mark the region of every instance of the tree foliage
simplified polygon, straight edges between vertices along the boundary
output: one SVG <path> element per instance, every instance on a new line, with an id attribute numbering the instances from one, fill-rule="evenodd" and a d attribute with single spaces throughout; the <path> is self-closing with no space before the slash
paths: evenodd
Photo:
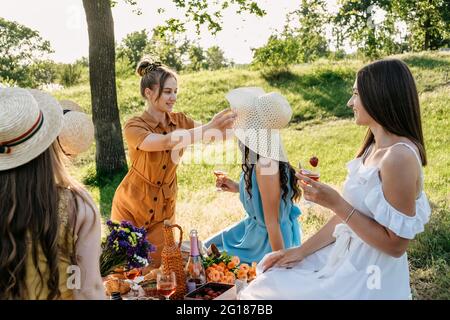
<path id="1" fill-rule="evenodd" d="M 209 69 L 214 70 L 228 66 L 230 64 L 224 56 L 224 52 L 217 46 L 212 46 L 206 50 L 194 41 L 189 40 L 181 34 L 175 33 L 169 30 L 161 31 L 162 26 L 157 26 L 153 31 L 151 38 L 148 38 L 147 32 L 144 30 L 127 35 L 117 49 L 118 52 L 116 64 L 119 68 L 117 72 L 124 75 L 129 74 L 125 68 L 133 71 L 140 59 L 145 55 L 149 55 L 178 71 L 184 70 L 191 71 L 196 71 Z M 129 62 L 131 58 L 134 59 L 133 63 Z M 146 46 L 142 48 L 144 42 Z"/>
<path id="2" fill-rule="evenodd" d="M 348 0 L 339 0 L 340 6 L 339 12 L 333 19 L 336 26 L 343 31 L 345 37 L 349 37 L 362 53 L 370 58 L 374 58 L 410 50 L 433 50 L 450 45 L 450 2 L 443 0 L 418 0 L 414 1 L 404 0 L 366 0 L 362 1 Z M 403 37 L 399 37 L 399 32 L 395 25 L 401 22 L 407 23 L 407 32 Z M 376 10 L 382 10 L 385 14 L 385 18 L 377 23 L 372 19 Z"/>
<path id="3" fill-rule="evenodd" d="M 252 64 L 257 67 L 262 68 L 284 71 L 288 69 L 289 65 L 294 64 L 298 62 L 300 45 L 295 36 L 287 34 L 275 35 L 270 36 L 268 42 L 262 47 L 253 50 L 253 60 Z"/>
<path id="4" fill-rule="evenodd" d="M 391 1 L 387 0 L 366 0 L 362 1 L 346 0 L 342 0 L 339 2 L 341 6 L 337 15 L 333 17 L 333 22 L 341 31 L 345 38 L 349 39 L 351 44 L 355 46 L 366 56 L 373 59 L 383 55 L 396 53 L 401 50 L 401 44 L 396 42 L 395 37 L 396 32 L 395 25 L 396 16 L 391 9 Z M 377 10 L 383 10 L 386 14 L 384 20 L 375 22 L 374 15 Z"/>
<path id="5" fill-rule="evenodd" d="M 0 81 L 4 81 L 10 83 L 14 83 L 20 86 L 26 87 L 31 86 L 35 86 L 41 79 L 42 74 L 39 75 L 39 79 L 33 78 L 33 73 L 30 72 L 30 66 L 37 61 L 42 59 L 48 54 L 53 52 L 50 45 L 50 42 L 43 39 L 38 32 L 18 23 L 10 21 L 0 17 Z"/>
<path id="6" fill-rule="evenodd" d="M 298 11 L 294 12 L 298 18 L 300 26 L 294 32 L 299 43 L 299 55 L 298 60 L 304 62 L 310 62 L 318 58 L 327 54 L 328 48 L 327 40 L 324 35 L 325 33 L 325 25 L 327 17 L 325 5 L 325 1 L 321 0 L 302 0 L 301 7 Z"/>
<path id="7" fill-rule="evenodd" d="M 194 44 L 193 44 L 189 46 L 188 53 L 189 64 L 188 64 L 186 69 L 192 71 L 198 71 L 203 69 L 207 69 L 208 65 L 207 65 L 205 53 L 202 47 L 198 45 Z"/>
<path id="8" fill-rule="evenodd" d="M 126 57 L 130 62 L 133 69 L 135 69 L 143 55 L 145 50 L 149 43 L 148 34 L 146 30 L 144 30 L 133 32 L 127 35 L 122 41 L 120 45 L 117 49 L 117 57 L 120 58 Z"/>
<path id="9" fill-rule="evenodd" d="M 62 64 L 60 67 L 59 76 L 60 74 L 60 82 L 63 86 L 68 87 L 78 84 L 81 78 L 82 72 L 82 67 L 81 65 L 77 63 L 72 63 L 74 64 Z"/>
<path id="10" fill-rule="evenodd" d="M 176 7 L 184 11 L 185 20 L 183 21 L 179 19 L 171 18 L 167 19 L 165 25 L 160 29 L 163 33 L 169 30 L 172 32 L 184 32 L 186 22 L 193 23 L 198 34 L 200 33 L 200 28 L 203 24 L 207 27 L 208 31 L 214 35 L 218 32 L 222 30 L 222 15 L 225 10 L 233 7 L 238 15 L 245 12 L 258 16 L 263 16 L 267 13 L 257 5 L 256 1 L 244 0 L 216 0 L 212 2 L 204 0 L 172 0 Z M 158 13 L 164 13 L 164 9 L 158 9 Z"/>
<path id="11" fill-rule="evenodd" d="M 282 33 L 278 35 L 274 35 L 270 36 L 267 43 L 262 47 L 253 50 L 254 54 L 253 65 L 260 67 L 272 69 L 279 69 L 281 72 L 287 70 L 289 65 L 302 62 L 310 62 L 315 60 L 319 57 L 326 55 L 328 50 L 327 41 L 324 35 L 324 26 L 326 22 L 325 6 L 325 2 L 321 0 L 302 0 L 300 8 L 287 16 L 288 21 Z M 292 19 L 296 19 L 299 23 L 299 27 L 295 28 L 291 27 L 290 24 Z"/>
<path id="12" fill-rule="evenodd" d="M 38 87 L 43 84 L 50 84 L 55 83 L 58 79 L 59 74 L 59 70 L 58 65 L 54 62 L 50 60 L 38 60 L 34 62 L 29 66 L 29 75 L 30 75 L 28 80 L 31 88 Z"/>
<path id="13" fill-rule="evenodd" d="M 189 41 L 185 38 L 178 37 L 176 33 L 169 30 L 162 32 L 160 27 L 156 27 L 153 32 L 152 38 L 149 41 L 146 48 L 144 49 L 144 53 L 150 55 L 170 67 L 177 71 L 181 71 L 184 68 L 187 54 L 189 49 Z"/>
<path id="14" fill-rule="evenodd" d="M 226 67 L 231 63 L 225 58 L 223 50 L 219 47 L 217 46 L 213 46 L 209 48 L 208 48 L 206 52 L 206 60 L 207 68 L 211 70 L 215 70 L 220 69 Z"/>
<path id="15" fill-rule="evenodd" d="M 411 49 L 416 51 L 423 50 L 435 50 L 441 47 L 450 46 L 450 2 L 447 0 L 418 0 L 414 1 L 400 0 L 392 0 L 392 10 L 396 12 L 400 18 L 406 22 L 410 30 L 409 45 Z"/>

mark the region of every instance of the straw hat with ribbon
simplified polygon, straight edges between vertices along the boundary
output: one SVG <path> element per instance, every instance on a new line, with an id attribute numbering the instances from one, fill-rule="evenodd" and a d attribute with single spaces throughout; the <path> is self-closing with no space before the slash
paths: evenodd
<path id="1" fill-rule="evenodd" d="M 275 92 L 265 93 L 263 89 L 258 87 L 244 87 L 231 90 L 226 96 L 232 110 L 238 115 L 234 127 L 234 133 L 239 140 L 252 151 L 264 157 L 280 161 L 287 162 L 287 157 L 283 147 L 279 131 L 289 123 L 292 115 L 292 110 L 287 100 L 281 95 Z"/>
<path id="2" fill-rule="evenodd" d="M 50 95 L 41 91 L 31 89 L 13 88 L 0 88 L 0 170 L 9 170 L 20 166 L 32 160 L 41 154 L 54 142 L 61 130 L 62 126 L 62 117 L 63 113 L 60 104 Z"/>
<path id="3" fill-rule="evenodd" d="M 58 137 L 59 144 L 66 155 L 77 155 L 87 150 L 91 145 L 94 139 L 94 126 L 91 118 L 80 110 L 82 110 L 75 102 L 68 100 L 59 101 L 63 108 L 63 127 Z"/>

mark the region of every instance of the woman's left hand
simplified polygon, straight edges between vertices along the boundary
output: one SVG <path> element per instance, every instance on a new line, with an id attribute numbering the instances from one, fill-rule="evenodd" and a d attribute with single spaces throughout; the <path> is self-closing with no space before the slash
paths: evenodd
<path id="1" fill-rule="evenodd" d="M 313 202 L 327 208 L 332 209 L 336 207 L 342 199 L 341 195 L 337 191 L 331 187 L 327 185 L 320 182 L 314 180 L 298 172 L 294 175 L 299 179 L 298 183 L 299 187 L 303 190 L 304 198 L 309 201 Z"/>

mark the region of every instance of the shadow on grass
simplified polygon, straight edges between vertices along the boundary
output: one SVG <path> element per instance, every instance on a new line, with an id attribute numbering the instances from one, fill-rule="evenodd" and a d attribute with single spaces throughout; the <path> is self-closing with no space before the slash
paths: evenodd
<path id="1" fill-rule="evenodd" d="M 409 56 L 411 57 L 406 57 L 402 59 L 404 62 L 408 64 L 408 66 L 412 67 L 416 67 L 429 70 L 439 68 L 450 68 L 450 62 L 447 61 L 442 59 L 436 59 L 428 57 L 418 56 Z"/>
<path id="2" fill-rule="evenodd" d="M 265 73 L 262 74 L 263 78 L 272 86 L 278 88 L 282 91 L 287 91 L 295 95 L 300 95 L 306 101 L 311 103 L 307 110 L 302 110 L 302 106 L 293 106 L 294 112 L 292 122 L 297 122 L 305 120 L 309 120 L 325 114 L 328 117 L 346 118 L 353 115 L 353 111 L 345 105 L 351 96 L 351 88 L 355 78 L 355 73 L 352 69 L 344 68 L 334 70 L 322 68 L 318 68 L 312 70 L 306 74 L 298 74 L 288 71 Z"/>
<path id="3" fill-rule="evenodd" d="M 110 175 L 101 174 L 103 175 L 97 175 L 96 172 L 92 173 L 85 177 L 83 183 L 90 186 L 99 188 L 100 198 L 100 210 L 101 216 L 105 219 L 110 219 L 111 213 L 112 201 L 116 190 L 118 186 L 121 182 L 129 170 L 125 169 Z"/>

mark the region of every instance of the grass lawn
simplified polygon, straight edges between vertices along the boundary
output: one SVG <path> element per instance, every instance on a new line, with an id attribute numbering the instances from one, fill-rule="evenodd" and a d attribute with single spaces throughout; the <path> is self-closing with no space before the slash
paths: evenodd
<path id="1" fill-rule="evenodd" d="M 176 110 L 185 112 L 193 118 L 205 122 L 217 111 L 228 106 L 224 96 L 228 90 L 242 86 L 259 86 L 268 91 L 278 91 L 287 97 L 294 111 L 293 119 L 289 127 L 282 132 L 289 159 L 294 164 L 314 154 L 320 159 L 321 180 L 340 189 L 346 175 L 346 163 L 354 157 L 366 130 L 353 124 L 352 111 L 346 107 L 357 70 L 364 64 L 358 60 L 333 61 L 321 60 L 312 64 L 296 66 L 289 72 L 270 77 L 246 68 L 209 71 L 180 75 L 180 90 Z M 416 80 L 420 95 L 425 139 L 429 164 L 425 169 L 425 189 L 433 209 L 431 220 L 422 234 L 412 241 L 408 250 L 414 299 L 450 299 L 450 159 L 450 121 L 448 116 L 450 103 L 450 53 L 418 53 L 398 56 L 410 66 Z M 185 230 L 185 237 L 191 228 L 198 229 L 200 238 L 204 239 L 225 227 L 240 220 L 244 213 L 237 194 L 215 192 L 213 169 L 219 167 L 228 171 L 231 177 L 237 178 L 240 172 L 239 157 L 235 141 L 231 140 L 223 144 L 207 145 L 195 145 L 188 148 L 178 169 L 179 192 L 177 206 L 177 221 Z M 85 183 L 99 206 L 104 219 L 108 219 L 114 192 L 123 175 L 108 179 L 96 177 L 94 159 L 95 145 L 89 151 L 76 159 L 71 169 L 74 176 Z M 119 101 L 122 123 L 134 115 L 142 112 L 144 103 L 139 95 L 139 80 L 137 75 L 117 78 Z M 311 209 L 304 209 L 300 218 L 303 230 L 303 239 L 309 237 L 327 220 L 331 213 L 314 205 Z M 90 99 L 88 81 L 80 85 L 65 89 L 55 94 L 60 99 L 71 99 L 80 103 L 86 111 L 90 111 Z M 235 159 L 235 163 L 221 164 L 226 157 Z"/>

